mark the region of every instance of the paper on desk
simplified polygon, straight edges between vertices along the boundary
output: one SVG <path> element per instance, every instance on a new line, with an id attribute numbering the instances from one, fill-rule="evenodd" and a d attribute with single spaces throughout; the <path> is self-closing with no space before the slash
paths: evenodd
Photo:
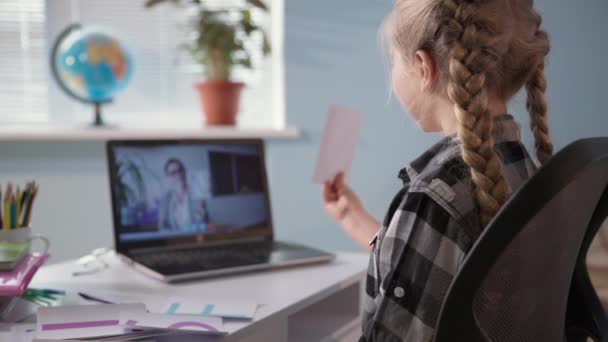
<path id="1" fill-rule="evenodd" d="M 24 299 L 20 298 L 14 298 L 12 301 L 12 309 L 6 311 L 2 317 L 2 321 L 5 323 L 25 323 L 25 321 L 31 322 L 35 322 L 36 313 L 40 305 L 34 303 Z"/>
<path id="2" fill-rule="evenodd" d="M 189 315 L 206 316 L 241 319 L 253 319 L 258 306 L 255 301 L 247 300 L 213 299 L 188 299 L 176 297 L 169 299 L 168 303 L 162 313 L 168 314 Z"/>
<path id="3" fill-rule="evenodd" d="M 154 314 L 143 312 L 124 311 L 120 315 L 120 322 L 121 326 L 132 329 L 139 328 L 155 328 L 175 330 L 181 330 L 203 332 L 213 334 L 225 334 L 223 327 L 223 322 L 221 318 L 213 317 L 200 317 L 184 315 L 172 315 Z"/>
<path id="4" fill-rule="evenodd" d="M 89 298 L 94 298 L 115 304 L 124 304 L 143 303 L 148 305 L 151 300 L 153 301 L 158 299 L 158 297 L 146 294 L 141 293 L 137 294 L 130 294 L 122 292 L 116 292 L 101 290 L 81 291 L 80 293 L 89 296 Z M 90 303 L 96 300 L 90 300 L 82 299 L 86 302 Z"/>
<path id="5" fill-rule="evenodd" d="M 124 332 L 124 328 L 119 325 L 121 312 L 129 312 L 135 314 L 147 312 L 144 304 L 122 304 L 120 305 L 90 305 L 55 307 L 43 307 L 39 308 L 37 318 L 38 320 L 36 338 L 43 339 L 60 339 L 79 338 L 120 334 Z"/>
<path id="6" fill-rule="evenodd" d="M 355 154 L 355 149 L 361 123 L 361 113 L 353 109 L 336 105 L 331 105 L 327 117 L 326 125 L 323 134 L 317 158 L 313 180 L 315 183 L 322 184 L 333 179 L 338 173 L 343 172 L 346 177 L 350 170 Z"/>
<path id="7" fill-rule="evenodd" d="M 0 330 L 0 341 L 21 342 L 32 342 L 35 335 L 36 326 L 32 323 L 25 324 L 14 324 L 3 326 Z"/>

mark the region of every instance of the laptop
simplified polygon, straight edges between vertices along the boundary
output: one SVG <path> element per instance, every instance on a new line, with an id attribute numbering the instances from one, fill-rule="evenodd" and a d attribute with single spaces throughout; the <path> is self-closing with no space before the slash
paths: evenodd
<path id="1" fill-rule="evenodd" d="M 335 255 L 297 244 L 275 241 L 273 229 L 269 190 L 266 172 L 263 140 L 247 139 L 203 139 L 199 140 L 143 140 L 109 141 L 106 146 L 107 150 L 113 217 L 115 248 L 118 254 L 132 266 L 150 276 L 168 282 L 174 282 L 204 277 L 330 261 Z"/>

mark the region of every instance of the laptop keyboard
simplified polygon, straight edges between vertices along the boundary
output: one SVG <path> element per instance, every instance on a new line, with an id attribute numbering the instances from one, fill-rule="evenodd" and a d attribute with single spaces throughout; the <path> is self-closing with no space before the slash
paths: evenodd
<path id="1" fill-rule="evenodd" d="M 207 270 L 250 265 L 261 263 L 267 263 L 274 248 L 274 242 L 257 242 L 253 243 L 241 243 L 233 245 L 227 245 L 212 247 L 185 249 L 163 252 L 151 253 L 132 257 L 140 263 L 154 269 L 174 270 L 188 268 L 197 269 L 202 271 Z"/>

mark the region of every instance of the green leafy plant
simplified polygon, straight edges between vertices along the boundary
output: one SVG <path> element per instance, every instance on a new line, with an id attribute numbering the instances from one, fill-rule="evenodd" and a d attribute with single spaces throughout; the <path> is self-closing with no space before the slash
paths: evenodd
<path id="1" fill-rule="evenodd" d="M 146 8 L 151 8 L 163 3 L 171 3 L 180 7 L 193 6 L 197 12 L 196 18 L 192 23 L 193 28 L 197 34 L 195 39 L 191 42 L 186 43 L 184 47 L 188 50 L 196 62 L 205 66 L 206 79 L 217 81 L 230 81 L 234 67 L 239 66 L 247 68 L 252 68 L 251 52 L 245 47 L 245 41 L 255 34 L 260 32 L 263 42 L 261 48 L 264 55 L 268 55 L 272 51 L 267 33 L 255 23 L 252 17 L 252 9 L 257 9 L 268 13 L 268 7 L 260 0 L 246 0 L 246 5 L 238 9 L 214 9 L 206 6 L 205 0 L 147 0 L 145 4 Z"/>

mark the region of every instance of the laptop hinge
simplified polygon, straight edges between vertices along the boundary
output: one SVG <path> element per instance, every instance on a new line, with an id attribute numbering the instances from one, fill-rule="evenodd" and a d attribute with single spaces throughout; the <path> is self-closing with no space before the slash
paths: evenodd
<path id="1" fill-rule="evenodd" d="M 189 244 L 182 244 L 170 246 L 153 247 L 132 249 L 127 252 L 132 255 L 145 254 L 157 252 L 163 252 L 180 250 L 198 248 L 202 248 L 222 246 L 243 244 L 267 241 L 270 242 L 274 240 L 264 237 L 256 237 L 254 238 L 233 240 L 213 241 L 207 241 L 203 244 L 199 243 Z"/>

